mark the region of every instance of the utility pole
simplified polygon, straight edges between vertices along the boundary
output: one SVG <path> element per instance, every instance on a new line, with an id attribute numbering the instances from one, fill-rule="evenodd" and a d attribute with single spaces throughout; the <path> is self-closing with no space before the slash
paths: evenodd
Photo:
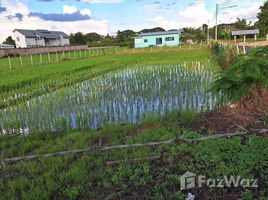
<path id="1" fill-rule="evenodd" d="M 220 10 L 222 10 L 230 8 L 236 7 L 239 5 L 234 5 L 220 8 L 218 3 L 217 5 L 216 3 L 216 19 L 215 34 L 215 41 L 219 40 L 218 39 L 218 15 Z"/>
<path id="2" fill-rule="evenodd" d="M 209 31 L 209 21 L 208 19 L 207 30 L 207 42 L 208 44 L 210 40 Z"/>
<path id="3" fill-rule="evenodd" d="M 218 39 L 218 16 L 219 8 L 219 4 L 216 4 L 216 20 L 215 33 L 215 41 L 219 40 Z"/>

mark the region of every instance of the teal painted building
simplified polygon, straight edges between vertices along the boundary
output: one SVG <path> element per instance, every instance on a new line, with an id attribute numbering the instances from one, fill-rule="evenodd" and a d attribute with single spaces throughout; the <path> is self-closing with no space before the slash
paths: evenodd
<path id="1" fill-rule="evenodd" d="M 135 48 L 143 48 L 155 46 L 178 46 L 180 43 L 180 31 L 167 31 L 165 32 L 161 32 L 143 33 L 139 34 L 138 36 L 134 38 L 135 42 Z"/>

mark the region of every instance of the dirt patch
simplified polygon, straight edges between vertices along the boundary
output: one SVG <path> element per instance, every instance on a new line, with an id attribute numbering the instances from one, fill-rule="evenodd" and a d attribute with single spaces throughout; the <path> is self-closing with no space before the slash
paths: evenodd
<path id="1" fill-rule="evenodd" d="M 238 103 L 225 106 L 215 111 L 208 113 L 201 117 L 200 122 L 200 129 L 205 130 L 209 130 L 215 133 L 221 133 L 227 132 L 234 131 L 238 129 L 238 125 L 242 126 L 245 128 L 263 128 L 268 126 L 268 91 L 262 91 L 262 93 L 257 95 L 253 95 L 252 97 L 247 97 L 243 99 Z"/>

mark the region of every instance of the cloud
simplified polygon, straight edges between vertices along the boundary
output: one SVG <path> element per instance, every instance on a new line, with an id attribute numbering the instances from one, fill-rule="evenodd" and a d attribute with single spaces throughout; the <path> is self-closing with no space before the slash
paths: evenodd
<path id="1" fill-rule="evenodd" d="M 6 11 L 6 8 L 5 7 L 1 7 L 1 4 L 0 7 L 0 13 Z"/>
<path id="2" fill-rule="evenodd" d="M 22 21 L 23 17 L 23 14 L 19 13 L 17 13 L 14 15 L 5 16 L 9 19 L 16 18 L 20 21 Z"/>
<path id="3" fill-rule="evenodd" d="M 242 3 L 237 7 L 230 10 L 231 9 L 221 11 L 219 15 L 219 22 L 221 23 L 225 22 L 226 23 L 230 23 L 236 21 L 237 18 L 243 18 L 253 22 L 257 21 L 257 14 L 260 10 L 259 9 L 262 4 L 258 2 L 246 1 Z"/>
<path id="4" fill-rule="evenodd" d="M 191 26 L 196 27 L 200 26 L 205 23 L 206 23 L 208 19 L 212 19 L 213 17 L 213 15 L 206 9 L 205 2 L 204 0 L 198 0 L 188 5 L 182 10 L 179 12 L 179 16 L 178 17 L 179 21 L 182 26 Z"/>
<path id="5" fill-rule="evenodd" d="M 149 13 L 165 13 L 169 11 L 169 8 L 166 8 L 160 5 L 159 3 L 153 2 L 152 4 L 148 4 L 142 7 L 142 11 L 145 11 Z"/>
<path id="6" fill-rule="evenodd" d="M 53 15 L 52 16 L 61 18 L 64 15 L 68 17 L 73 16 L 82 16 L 86 17 L 86 19 L 75 21 L 62 20 L 52 21 L 52 20 L 56 20 L 50 18 L 44 14 L 40 13 L 35 13 L 35 15 L 31 12 L 27 4 L 25 4 L 16 0 L 5 1 L 3 5 L 6 9 L 6 11 L 0 13 L 0 42 L 4 40 L 7 36 L 13 35 L 12 31 L 15 29 L 43 29 L 63 31 L 68 34 L 73 33 L 79 31 L 86 33 L 91 32 L 96 32 L 104 35 L 109 33 L 109 21 L 105 20 L 96 20 L 89 16 L 89 9 L 79 13 L 67 14 L 63 14 Z M 7 16 L 15 16 L 19 13 L 23 16 L 20 21 L 17 15 L 17 17 L 8 18 Z M 50 20 L 45 20 L 49 18 Z"/>
<path id="7" fill-rule="evenodd" d="M 80 21 L 89 20 L 91 17 L 87 15 L 84 15 L 77 11 L 77 12 L 70 14 L 60 14 L 52 13 L 48 14 L 40 13 L 29 13 L 29 17 L 37 17 L 43 20 L 48 21 L 65 22 L 69 22 Z"/>
<path id="8" fill-rule="evenodd" d="M 70 14 L 75 13 L 79 10 L 74 6 L 65 5 L 64 4 L 63 9 L 64 14 Z"/>
<path id="9" fill-rule="evenodd" d="M 83 15 L 91 16 L 92 14 L 91 10 L 86 8 L 82 10 L 79 12 Z"/>
<path id="10" fill-rule="evenodd" d="M 159 16 L 153 19 L 148 20 L 147 22 L 152 26 L 162 27 L 163 28 L 167 30 L 171 29 L 175 29 L 179 27 L 180 25 L 178 21 L 174 20 L 169 20 L 162 16 Z"/>
<path id="11" fill-rule="evenodd" d="M 166 29 L 176 29 L 186 27 L 198 27 L 202 26 L 202 24 L 206 23 L 208 19 L 212 19 L 213 18 L 213 14 L 212 14 L 206 9 L 205 2 L 204 0 L 198 0 L 193 3 L 189 4 L 180 11 L 177 14 L 177 15 L 174 20 L 169 20 L 162 16 L 159 16 L 153 19 L 147 20 L 148 23 L 155 26 L 160 26 Z"/>

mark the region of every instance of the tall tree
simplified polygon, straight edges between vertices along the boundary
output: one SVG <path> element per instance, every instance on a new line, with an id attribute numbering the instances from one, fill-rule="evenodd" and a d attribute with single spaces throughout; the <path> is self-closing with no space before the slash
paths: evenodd
<path id="1" fill-rule="evenodd" d="M 85 45 L 86 43 L 86 39 L 84 34 L 80 32 L 76 32 L 78 33 L 72 34 L 70 36 L 70 43 L 73 45 Z"/>
<path id="2" fill-rule="evenodd" d="M 13 40 L 11 36 L 7 37 L 6 40 L 2 43 L 5 44 L 14 45 L 15 47 L 15 40 Z"/>
<path id="3" fill-rule="evenodd" d="M 259 20 L 257 24 L 258 28 L 260 29 L 261 35 L 265 35 L 268 34 L 268 1 L 266 1 L 260 8 L 261 12 L 260 13 L 259 12 L 257 16 Z"/>
<path id="4" fill-rule="evenodd" d="M 248 26 L 246 19 L 243 19 L 237 18 L 237 22 L 236 20 L 235 25 L 236 28 L 241 30 L 245 30 L 249 28 L 249 24 Z"/>

